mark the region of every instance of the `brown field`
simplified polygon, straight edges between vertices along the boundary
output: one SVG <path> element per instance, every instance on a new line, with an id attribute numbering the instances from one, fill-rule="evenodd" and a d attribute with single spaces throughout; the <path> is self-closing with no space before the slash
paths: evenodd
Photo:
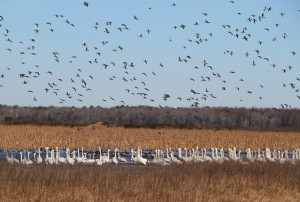
<path id="1" fill-rule="evenodd" d="M 74 166 L 62 165 L 32 165 L 28 166 L 13 164 L 0 164 L 0 201 L 111 201 L 300 201 L 300 164 L 291 166 L 290 164 L 255 163 L 247 165 L 232 163 L 217 164 L 213 163 L 203 163 L 201 164 L 188 164 L 164 166 L 150 165 L 146 166 L 130 165 L 116 165 L 92 166 L 78 165 Z"/>
<path id="2" fill-rule="evenodd" d="M 82 147 L 86 149 L 95 149 L 99 146 L 104 149 L 111 148 L 128 149 L 139 146 L 145 149 L 153 149 L 170 147 L 175 148 L 181 147 L 192 148 L 198 146 L 201 148 L 209 148 L 214 147 L 227 149 L 234 146 L 241 150 L 245 149 L 249 147 L 253 149 L 270 147 L 272 149 L 295 149 L 300 147 L 300 132 L 296 132 L 254 131 L 233 130 L 183 129 L 160 129 L 138 128 L 108 127 L 99 123 L 93 125 L 82 127 L 54 126 L 20 125 L 0 125 L 0 148 L 17 149 L 34 149 L 38 147 L 43 147 L 47 146 L 52 147 L 67 148 L 65 147 L 73 148 Z"/>
<path id="3" fill-rule="evenodd" d="M 133 165 L 111 165 L 95 166 L 77 165 L 73 166 L 67 165 L 27 165 L 7 164 L 3 160 L 0 164 L 0 201 L 294 201 L 300 201 L 300 164 L 293 165 L 289 164 L 255 163 L 244 165 L 232 162 L 221 164 L 211 163 L 172 165 L 168 166 L 150 165 L 145 166 Z M 139 146 L 146 149 L 152 149 L 170 147 L 185 147 L 190 148 L 198 146 L 205 148 L 216 147 L 221 148 L 236 147 L 241 150 L 249 147 L 255 149 L 268 147 L 274 149 L 294 149 L 300 147 L 300 132 L 265 132 L 236 130 L 180 129 L 131 129 L 119 127 L 108 127 L 99 123 L 93 125 L 82 127 L 50 126 L 22 125 L 0 125 L 0 148 L 17 149 L 33 149 L 46 146 L 64 148 L 84 147 L 86 149 L 95 149 L 99 146 L 104 149 L 113 148 L 127 149 Z"/>

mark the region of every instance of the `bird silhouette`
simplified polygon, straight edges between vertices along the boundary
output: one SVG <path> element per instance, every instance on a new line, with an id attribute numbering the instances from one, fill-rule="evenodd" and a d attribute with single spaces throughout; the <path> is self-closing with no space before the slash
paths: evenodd
<path id="1" fill-rule="evenodd" d="M 4 54 L 15 59 L 17 63 L 22 65 L 23 69 L 11 68 L 15 71 L 1 73 L 7 69 L 0 67 L 1 88 L 9 88 L 3 83 L 16 76 L 23 87 L 19 89 L 34 95 L 34 102 L 39 97 L 39 93 L 46 92 L 48 97 L 52 96 L 61 104 L 72 104 L 70 98 L 79 101 L 85 103 L 89 94 L 94 95 L 100 91 L 100 87 L 94 87 L 97 82 L 105 86 L 105 81 L 109 81 L 108 91 L 114 92 L 121 90 L 127 92 L 135 101 L 136 95 L 142 102 L 160 105 L 158 101 L 154 103 L 155 97 L 156 85 L 166 92 L 173 92 L 172 86 L 161 84 L 171 78 L 178 82 L 175 87 L 178 92 L 176 96 L 183 105 L 197 107 L 201 101 L 220 98 L 219 100 L 233 89 L 236 101 L 242 100 L 246 104 L 245 92 L 255 95 L 259 92 L 242 90 L 247 86 L 259 86 L 260 93 L 264 93 L 269 86 L 258 79 L 256 85 L 250 84 L 252 74 L 256 74 L 265 67 L 266 74 L 272 74 L 277 71 L 281 73 L 283 82 L 286 89 L 292 89 L 294 93 L 299 92 L 298 85 L 299 78 L 291 80 L 288 73 L 294 74 L 297 69 L 297 61 L 286 59 L 289 64 L 276 62 L 276 57 L 266 50 L 271 47 L 279 51 L 282 57 L 296 56 L 297 49 L 285 52 L 278 45 L 291 43 L 294 35 L 286 28 L 290 23 L 291 16 L 287 10 L 283 12 L 274 12 L 273 6 L 265 6 L 246 16 L 249 8 L 239 7 L 239 12 L 233 9 L 237 1 L 228 1 L 230 5 L 228 9 L 234 16 L 234 23 L 216 24 L 218 16 L 209 10 L 195 13 L 195 18 L 189 20 L 183 16 L 180 21 L 175 24 L 165 21 L 170 26 L 160 27 L 154 25 L 151 16 L 160 11 L 151 6 L 144 8 L 147 12 L 139 12 L 117 20 L 114 15 L 109 19 L 95 20 L 85 24 L 70 15 L 68 18 L 61 14 L 49 15 L 43 22 L 35 20 L 28 23 L 30 26 L 27 33 L 16 36 L 13 29 L 9 29 L 5 16 L 0 16 L 1 28 L 3 35 L 2 39 Z M 75 43 L 70 45 L 73 51 L 66 51 L 67 47 L 62 43 L 53 49 L 57 49 L 45 53 L 46 47 L 43 47 L 44 40 L 63 39 L 62 32 L 69 32 L 70 39 Z M 174 2 L 169 3 L 163 7 L 172 17 L 190 4 L 183 6 Z M 93 7 L 98 8 L 98 3 L 92 6 L 88 1 L 84 1 L 80 7 L 86 14 L 83 18 L 89 18 L 93 11 Z M 243 79 L 239 79 L 244 70 L 235 66 L 241 61 L 247 67 L 257 67 L 244 71 L 250 71 Z M 129 102 L 119 94 L 112 101 L 116 100 L 115 104 L 124 104 Z M 150 55 L 143 51 L 152 52 L 149 44 L 158 44 L 158 48 Z M 211 58 L 218 58 L 223 52 L 227 58 L 221 58 L 223 65 Z M 171 96 L 167 93 L 162 96 L 164 101 L 171 100 Z M 131 37 L 139 37 L 138 42 L 132 44 Z M 220 38 L 224 41 L 217 46 L 221 48 L 214 47 Z M 259 93 L 257 101 L 263 103 L 262 98 Z M 181 77 L 193 82 L 181 82 Z M 240 81 L 242 86 L 235 85 L 234 81 Z M 227 60 L 234 65 L 227 67 Z M 74 72 L 62 73 L 62 69 Z M 207 52 L 197 53 L 201 50 L 211 50 Z M 174 66 L 172 61 L 176 61 L 180 64 Z M 161 52 L 165 48 L 172 51 Z M 90 8 L 87 14 L 85 6 Z M 46 63 L 48 57 L 53 60 Z M 45 66 L 48 70 L 40 71 Z M 45 83 L 37 86 L 36 82 Z M 71 91 L 76 93 L 72 98 Z M 150 64 L 158 64 L 158 68 Z M 191 97 L 183 95 L 191 93 Z M 246 25 L 238 26 L 239 22 Z M 244 44 L 238 47 L 234 44 Z M 196 86 L 200 80 L 201 86 Z M 92 36 L 91 31 L 96 34 Z M 169 43 L 164 44 L 163 40 Z M 81 25 L 75 27 L 77 23 Z M 123 67 L 127 71 L 122 71 Z"/>

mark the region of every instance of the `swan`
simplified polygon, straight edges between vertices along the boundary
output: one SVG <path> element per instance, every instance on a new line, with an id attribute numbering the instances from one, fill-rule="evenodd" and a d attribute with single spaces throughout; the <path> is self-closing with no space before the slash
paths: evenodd
<path id="1" fill-rule="evenodd" d="M 75 159 L 78 163 L 83 162 L 84 159 L 83 154 L 83 147 L 82 150 L 82 154 L 80 158 L 80 151 L 78 147 L 77 149 L 77 154 L 78 154 L 77 158 L 75 154 Z"/>
<path id="2" fill-rule="evenodd" d="M 85 155 L 84 154 L 83 148 L 81 148 L 81 151 L 82 161 L 85 161 L 87 159 Z"/>
<path id="3" fill-rule="evenodd" d="M 134 149 L 131 149 L 131 160 L 133 163 L 137 163 L 137 157 L 135 157 L 135 154 Z"/>
<path id="4" fill-rule="evenodd" d="M 160 149 L 156 149 L 158 150 L 155 150 L 154 159 L 153 158 L 153 163 L 160 164 L 164 161 L 163 160 L 162 151 Z"/>
<path id="5" fill-rule="evenodd" d="M 266 148 L 266 160 L 268 160 L 270 162 L 275 162 L 274 155 L 272 159 L 271 150 L 268 148 Z"/>
<path id="6" fill-rule="evenodd" d="M 153 158 L 152 163 L 153 163 L 157 164 L 158 162 L 158 160 L 156 156 L 156 152 L 155 154 L 151 154 L 152 157 L 153 155 Z M 156 150 L 155 149 L 155 151 L 156 151 Z"/>
<path id="7" fill-rule="evenodd" d="M 181 152 L 181 148 L 179 146 L 178 151 L 178 158 L 181 160 L 185 161 L 185 163 L 187 159 L 185 157 L 185 160 L 183 160 L 183 158 L 181 157 L 183 157 Z M 155 149 L 155 151 L 156 151 L 156 150 Z"/>
<path id="8" fill-rule="evenodd" d="M 189 159 L 190 162 L 192 160 L 191 156 L 189 157 L 188 158 L 188 153 L 187 148 L 184 148 L 185 152 L 185 157 Z"/>
<path id="9" fill-rule="evenodd" d="M 300 149 L 297 149 L 296 152 L 296 159 L 299 160 L 300 160 Z"/>
<path id="10" fill-rule="evenodd" d="M 178 159 L 175 157 L 173 152 L 171 152 L 171 161 L 174 163 L 178 164 L 182 164 L 182 162 Z"/>
<path id="11" fill-rule="evenodd" d="M 142 157 L 141 155 L 142 153 L 142 148 L 141 150 L 138 146 L 138 150 L 137 161 L 138 162 L 144 165 L 148 164 L 147 163 L 147 159 Z"/>
<path id="12" fill-rule="evenodd" d="M 55 156 L 55 151 L 53 148 L 51 151 L 51 157 L 56 165 L 60 164 L 59 163 L 59 161 L 57 157 L 57 153 Z"/>
<path id="13" fill-rule="evenodd" d="M 261 153 L 259 147 L 257 151 L 257 156 L 256 160 L 262 162 L 266 162 L 266 159 L 264 157 L 264 153 L 263 151 L 261 155 Z"/>
<path id="14" fill-rule="evenodd" d="M 208 162 L 212 162 L 212 158 L 206 155 L 206 149 L 204 148 L 203 160 Z"/>
<path id="15" fill-rule="evenodd" d="M 229 148 L 228 150 L 229 154 L 229 159 L 233 161 L 238 161 L 239 159 L 239 158 L 236 153 L 236 148 L 235 147 L 232 149 Z"/>
<path id="16" fill-rule="evenodd" d="M 222 161 L 221 159 L 218 155 L 217 150 L 217 148 L 211 148 L 212 154 L 212 160 L 215 162 L 219 163 L 223 163 L 223 159 Z M 216 157 L 214 153 L 214 152 L 216 151 Z"/>
<path id="17" fill-rule="evenodd" d="M 8 156 L 8 153 L 6 148 L 6 160 L 7 162 L 12 164 L 13 162 L 12 158 Z"/>
<path id="18" fill-rule="evenodd" d="M 13 157 L 12 153 L 11 152 L 11 157 L 8 156 L 8 152 L 6 148 L 5 151 L 6 149 L 6 159 L 8 163 L 19 163 L 19 160 Z"/>
<path id="19" fill-rule="evenodd" d="M 70 152 L 69 148 L 66 148 L 66 160 L 68 164 L 73 165 L 74 165 L 75 161 L 75 159 L 70 157 L 70 153 L 68 152 Z M 74 153 L 73 154 L 74 156 Z"/>
<path id="20" fill-rule="evenodd" d="M 36 160 L 36 163 L 41 164 L 43 161 L 42 156 L 41 158 L 40 148 L 38 148 L 38 156 Z"/>
<path id="21" fill-rule="evenodd" d="M 201 157 L 199 153 L 200 153 L 199 150 L 197 156 L 198 154 L 198 158 L 200 162 L 205 162 L 206 160 L 204 158 L 204 151 L 201 147 Z"/>
<path id="22" fill-rule="evenodd" d="M 127 162 L 127 159 L 122 157 L 120 157 L 120 154 L 119 149 L 117 149 L 118 153 L 117 159 L 119 160 L 117 161 L 123 162 Z"/>
<path id="23" fill-rule="evenodd" d="M 246 151 L 246 157 L 248 161 L 253 162 L 254 162 L 254 158 L 252 157 L 252 153 L 250 148 L 249 147 Z"/>
<path id="24" fill-rule="evenodd" d="M 90 159 L 86 158 L 86 153 L 84 153 L 84 156 L 85 160 L 83 162 L 86 164 L 92 164 L 96 163 L 96 160 L 94 158 L 94 153 L 93 155 L 90 154 L 90 158 L 88 158 Z M 91 156 L 93 156 L 93 158 L 91 158 Z"/>
<path id="25" fill-rule="evenodd" d="M 60 156 L 60 150 L 59 152 L 58 147 L 56 147 L 56 157 L 59 163 L 63 163 L 66 164 L 67 163 L 67 159 L 63 157 Z"/>
<path id="26" fill-rule="evenodd" d="M 158 161 L 159 166 L 160 165 L 165 165 L 163 166 L 167 165 L 171 165 L 172 163 L 173 162 L 169 159 L 168 158 L 164 158 L 164 152 L 162 151 L 160 151 L 161 158 L 160 159 L 162 160 Z"/>
<path id="27" fill-rule="evenodd" d="M 282 164 L 286 162 L 286 158 L 283 157 L 284 153 L 285 152 L 282 152 L 278 151 L 278 153 L 280 160 L 279 158 L 279 163 L 280 163 Z"/>
<path id="28" fill-rule="evenodd" d="M 45 160 L 46 164 L 53 164 L 54 162 L 53 155 L 52 157 L 52 152 L 51 150 L 51 154 L 50 158 L 48 155 L 48 151 L 49 147 L 45 147 L 46 152 L 46 156 Z"/>
<path id="29" fill-rule="evenodd" d="M 198 146 L 197 145 L 195 155 L 193 157 L 193 161 L 198 162 L 205 162 L 205 159 L 203 157 L 203 152 L 204 154 L 202 147 L 201 150 L 201 156 L 200 153 Z"/>
<path id="30" fill-rule="evenodd" d="M 12 153 L 11 152 L 11 157 L 13 161 L 13 163 L 19 163 L 19 160 L 16 158 L 14 158 Z"/>
<path id="31" fill-rule="evenodd" d="M 189 162 L 191 160 L 187 157 L 183 157 L 181 151 L 182 151 L 181 148 L 178 148 L 179 157 L 178 158 L 183 161 L 185 162 Z"/>
<path id="32" fill-rule="evenodd" d="M 102 148 L 98 147 L 99 151 L 99 159 L 96 159 L 96 164 L 98 165 L 102 165 L 103 163 L 102 154 L 101 153 L 101 149 Z"/>
<path id="33" fill-rule="evenodd" d="M 201 157 L 200 159 L 199 154 L 198 147 L 196 147 L 196 153 L 193 147 L 192 151 L 190 157 L 189 156 L 190 162 L 192 160 L 194 162 L 204 162 L 205 160 Z"/>
<path id="34" fill-rule="evenodd" d="M 154 154 L 152 154 L 153 158 L 152 163 L 158 164 L 160 162 L 160 158 L 158 156 L 158 149 L 157 151 L 156 149 Z"/>
<path id="35" fill-rule="evenodd" d="M 113 158 L 111 159 L 112 163 L 117 164 L 118 164 L 117 153 L 117 149 L 115 149 L 115 154 Z"/>
<path id="36" fill-rule="evenodd" d="M 168 149 L 166 149 L 166 157 L 164 157 L 164 152 L 162 151 L 161 150 L 161 154 L 163 162 L 167 162 L 167 163 L 171 164 L 172 162 L 168 155 Z"/>
<path id="37" fill-rule="evenodd" d="M 26 165 L 32 164 L 33 162 L 30 158 L 30 153 L 32 152 L 28 151 L 27 153 L 27 157 L 28 157 L 25 162 Z"/>
<path id="38" fill-rule="evenodd" d="M 34 152 L 33 155 L 33 161 L 36 162 L 37 161 L 36 158 L 36 152 Z"/>
<path id="39" fill-rule="evenodd" d="M 54 154 L 54 150 L 53 148 L 50 152 L 50 157 L 48 161 L 49 164 L 54 164 L 55 163 Z"/>
<path id="40" fill-rule="evenodd" d="M 265 151 L 265 155 L 267 159 L 270 158 L 271 158 L 271 150 L 268 148 L 266 148 Z"/>
<path id="41" fill-rule="evenodd" d="M 22 153 L 23 155 L 22 151 L 18 152 L 20 153 L 20 163 L 25 164 L 26 162 L 25 156 L 23 160 L 23 156 Z"/>
<path id="42" fill-rule="evenodd" d="M 107 150 L 107 155 L 102 157 L 104 161 L 104 163 L 111 163 L 112 162 L 110 158 L 110 149 Z"/>
<path id="43" fill-rule="evenodd" d="M 226 161 L 230 161 L 231 160 L 227 157 L 225 157 L 224 149 L 222 148 L 221 147 L 220 152 L 221 158 Z"/>

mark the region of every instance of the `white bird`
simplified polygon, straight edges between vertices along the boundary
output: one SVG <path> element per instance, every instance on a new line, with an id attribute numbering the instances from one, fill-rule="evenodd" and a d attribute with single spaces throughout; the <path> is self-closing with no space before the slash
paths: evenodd
<path id="1" fill-rule="evenodd" d="M 107 152 L 106 156 L 104 156 L 102 157 L 104 161 L 104 163 L 111 163 L 112 162 L 110 158 L 110 149 L 108 149 Z"/>
<path id="2" fill-rule="evenodd" d="M 222 147 L 220 150 L 220 155 L 222 159 L 226 161 L 230 161 L 231 160 L 227 157 L 225 157 L 224 149 Z"/>
<path id="3" fill-rule="evenodd" d="M 158 164 L 166 166 L 164 165 L 171 165 L 172 163 L 172 162 L 169 158 L 165 158 L 164 156 L 164 152 L 162 151 L 160 151 L 161 155 L 160 159 L 162 160 L 158 161 Z"/>
<path id="4" fill-rule="evenodd" d="M 138 146 L 138 150 L 137 161 L 138 162 L 144 165 L 148 164 L 147 163 L 147 159 L 142 157 L 142 148 L 141 150 Z"/>
<path id="5" fill-rule="evenodd" d="M 24 164 L 28 165 L 33 163 L 33 162 L 30 158 L 30 151 L 28 151 L 27 154 L 27 160 L 24 154 L 24 162 L 23 160 Z"/>
<path id="6" fill-rule="evenodd" d="M 83 151 L 83 147 L 82 149 L 82 153 L 80 158 L 80 152 L 79 148 L 77 148 L 77 152 L 78 156 L 74 158 L 76 159 L 75 160 L 79 163 L 83 162 L 84 160 Z"/>
<path id="7" fill-rule="evenodd" d="M 117 164 L 118 164 L 117 153 L 117 149 L 115 149 L 115 154 L 113 158 L 111 159 L 112 163 Z"/>
<path id="8" fill-rule="evenodd" d="M 283 164 L 284 163 L 286 162 L 286 158 L 283 157 L 284 153 L 285 152 L 282 152 L 278 151 L 279 159 L 279 163 Z"/>
<path id="9" fill-rule="evenodd" d="M 137 157 L 135 157 L 135 154 L 134 149 L 131 149 L 131 160 L 133 163 L 137 163 Z"/>
<path id="10" fill-rule="evenodd" d="M 59 163 L 62 163 L 66 164 L 67 162 L 66 158 L 60 156 L 60 152 L 56 146 L 56 157 Z"/>
<path id="11" fill-rule="evenodd" d="M 217 152 L 217 148 L 211 148 L 212 154 L 212 159 L 213 161 L 218 163 L 222 163 L 222 161 L 220 157 L 219 157 Z M 216 150 L 216 154 L 215 156 L 215 152 Z"/>
<path id="12" fill-rule="evenodd" d="M 51 154 L 50 158 L 48 155 L 48 151 L 49 147 L 45 147 L 46 153 L 45 163 L 48 164 L 53 164 L 54 162 L 53 155 L 52 157 L 52 152 L 51 150 Z"/>
<path id="13" fill-rule="evenodd" d="M 127 162 L 127 159 L 122 157 L 120 157 L 120 154 L 119 149 L 117 149 L 118 153 L 117 159 L 119 160 L 117 161 L 123 162 Z"/>
<path id="14" fill-rule="evenodd" d="M 266 162 L 266 159 L 264 157 L 264 153 L 263 151 L 261 155 L 261 153 L 259 148 L 258 147 L 256 160 L 262 162 Z"/>
<path id="15" fill-rule="evenodd" d="M 164 154 L 162 150 L 162 159 L 163 161 L 168 163 L 171 164 L 172 162 L 170 157 L 169 156 L 169 152 L 167 151 L 169 151 L 167 147 L 166 152 L 166 157 L 164 157 Z"/>
<path id="16" fill-rule="evenodd" d="M 101 153 L 101 149 L 99 146 L 98 150 L 99 148 L 99 159 L 96 159 L 96 164 L 98 165 L 102 165 L 103 163 L 102 154 Z"/>
<path id="17" fill-rule="evenodd" d="M 43 160 L 41 156 L 40 148 L 38 148 L 38 156 L 36 160 L 36 163 L 40 164 L 44 161 Z"/>
<path id="18" fill-rule="evenodd" d="M 84 159 L 83 163 L 88 164 L 92 164 L 96 163 L 96 160 L 94 158 L 94 154 L 91 155 L 90 153 L 90 157 L 88 160 L 86 157 L 86 153 L 84 153 L 85 161 Z M 92 159 L 91 157 L 92 155 Z"/>
<path id="19" fill-rule="evenodd" d="M 207 162 L 212 162 L 212 158 L 206 155 L 206 149 L 204 148 L 203 160 Z"/>
<path id="20" fill-rule="evenodd" d="M 182 163 L 179 159 L 175 157 L 173 152 L 171 152 L 171 161 L 174 163 L 178 164 L 182 164 Z"/>
<path id="21" fill-rule="evenodd" d="M 156 163 L 155 164 L 159 163 L 160 159 L 158 157 L 158 149 L 157 151 L 156 149 L 154 154 L 152 154 L 153 158 L 152 163 Z"/>
<path id="22" fill-rule="evenodd" d="M 194 149 L 192 149 L 191 156 L 192 157 L 190 157 L 193 162 L 205 162 L 205 161 L 202 156 L 200 158 L 199 154 L 198 147 L 197 145 L 196 150 Z M 203 150 L 202 153 L 203 155 Z"/>
<path id="23" fill-rule="evenodd" d="M 253 162 L 254 162 L 254 158 L 252 157 L 252 153 L 250 148 L 246 149 L 246 157 L 248 161 Z"/>
<path id="24" fill-rule="evenodd" d="M 12 153 L 10 158 L 8 155 L 8 153 L 7 149 L 5 149 L 6 151 L 6 159 L 8 163 L 19 163 L 19 160 L 13 157 Z"/>
<path id="25" fill-rule="evenodd" d="M 265 149 L 266 155 L 266 160 L 268 160 L 270 162 L 275 162 L 275 160 L 276 159 L 272 158 L 271 150 L 268 148 Z"/>
<path id="26" fill-rule="evenodd" d="M 25 164 L 26 163 L 26 159 L 24 158 L 23 160 L 23 155 L 22 151 L 18 152 L 20 153 L 20 163 Z"/>
<path id="27" fill-rule="evenodd" d="M 178 158 L 183 161 L 185 162 L 189 162 L 191 160 L 187 157 L 183 157 L 182 155 L 182 151 L 181 148 L 178 148 L 178 152 L 179 154 Z"/>
<path id="28" fill-rule="evenodd" d="M 68 152 L 70 152 L 69 148 L 66 148 L 66 160 L 68 164 L 73 165 L 74 165 L 75 161 L 75 159 L 70 157 L 70 153 Z M 75 151 L 74 149 L 73 156 L 74 158 L 75 152 Z"/>

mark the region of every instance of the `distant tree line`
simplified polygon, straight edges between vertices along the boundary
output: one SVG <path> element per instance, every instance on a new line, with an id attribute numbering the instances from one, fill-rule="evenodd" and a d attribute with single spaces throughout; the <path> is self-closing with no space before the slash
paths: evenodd
<path id="1" fill-rule="evenodd" d="M 277 130 L 280 129 L 296 130 L 300 130 L 300 109 L 287 109 L 265 108 L 231 108 L 223 107 L 183 108 L 156 107 L 144 106 L 139 106 L 135 107 L 129 106 L 119 106 L 111 108 L 94 107 L 94 106 L 78 108 L 74 107 L 24 107 L 0 105 L 0 123 L 9 124 L 24 124 L 28 123 L 32 124 L 63 125 L 70 125 L 72 126 L 92 124 L 98 122 L 102 122 L 108 125 L 115 124 L 126 127 L 149 127 L 153 128 L 162 127 L 191 128 L 226 128 L 233 129 L 237 128 L 242 129 Z"/>

